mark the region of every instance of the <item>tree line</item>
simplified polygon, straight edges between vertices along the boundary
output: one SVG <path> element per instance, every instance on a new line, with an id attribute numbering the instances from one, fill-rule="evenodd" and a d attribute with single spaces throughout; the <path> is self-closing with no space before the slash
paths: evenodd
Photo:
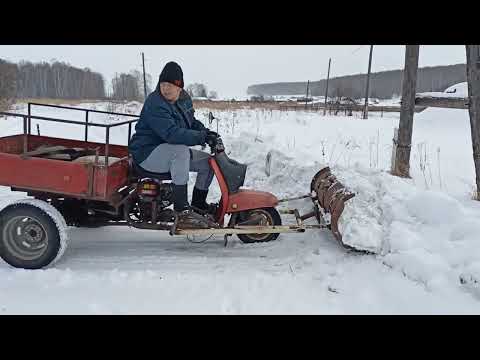
<path id="1" fill-rule="evenodd" d="M 9 107 L 16 95 L 16 87 L 15 83 L 16 79 L 16 72 L 17 70 L 15 65 L 4 60 L 0 59 L 0 111 L 4 111 Z"/>
<path id="2" fill-rule="evenodd" d="M 17 64 L 0 59 L 0 111 L 5 110 L 17 99 L 36 99 L 41 98 L 70 99 L 77 99 L 81 100 L 88 99 L 123 101 L 144 101 L 145 87 L 143 73 L 137 70 L 133 70 L 128 73 L 115 73 L 108 87 L 102 75 L 87 68 L 82 69 L 61 61 L 42 62 L 34 63 L 26 61 L 22 61 Z M 185 88 L 192 97 L 217 98 L 217 92 L 208 90 L 204 84 L 194 83 Z M 152 76 L 147 73 L 145 77 L 147 95 L 152 92 Z"/>
<path id="3" fill-rule="evenodd" d="M 443 91 L 450 86 L 459 83 L 466 81 L 466 64 L 455 64 L 457 65 L 438 66 L 419 68 L 417 78 L 417 92 L 432 92 Z M 388 99 L 393 97 L 400 96 L 402 87 L 403 70 L 393 70 L 373 73 L 372 72 L 370 80 L 370 98 Z M 330 79 L 328 96 L 334 97 L 338 97 L 342 96 L 357 99 L 364 98 L 365 94 L 366 80 L 366 73 L 346 76 L 336 77 Z M 285 82 L 281 83 L 260 84 L 248 86 L 247 94 L 254 95 L 272 96 L 275 95 L 292 95 L 305 94 L 306 90 L 307 82 Z M 324 96 L 326 88 L 326 79 L 321 79 L 323 80 L 310 82 L 310 94 L 314 96 Z"/>
<path id="4" fill-rule="evenodd" d="M 0 108 L 4 110 L 17 99 L 53 98 L 58 99 L 90 99 L 135 100 L 140 101 L 144 99 L 144 85 L 143 74 L 136 70 L 126 73 L 116 73 L 111 81 L 110 89 L 107 89 L 106 82 L 102 74 L 93 71 L 88 68 L 78 68 L 66 63 L 57 61 L 32 63 L 27 61 L 22 61 L 17 64 L 0 59 Z M 146 73 L 147 94 L 151 92 L 151 76 Z"/>
<path id="5" fill-rule="evenodd" d="M 55 61 L 50 63 L 46 62 L 33 63 L 26 61 L 22 61 L 15 65 L 16 71 L 14 82 L 15 94 L 15 98 L 48 98 L 71 99 L 98 99 L 105 98 L 105 82 L 102 75 L 87 68 L 82 69 L 74 67 L 66 63 Z"/>

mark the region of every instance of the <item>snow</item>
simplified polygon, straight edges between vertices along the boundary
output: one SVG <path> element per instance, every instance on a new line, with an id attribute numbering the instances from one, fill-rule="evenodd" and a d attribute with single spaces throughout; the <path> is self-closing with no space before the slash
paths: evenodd
<path id="1" fill-rule="evenodd" d="M 229 156 L 248 165 L 245 187 L 269 191 L 281 198 L 307 194 L 313 174 L 327 164 L 340 181 L 357 195 L 348 202 L 340 223 L 344 242 L 373 251 L 374 255 L 362 255 L 346 251 L 328 230 L 311 231 L 300 234 L 283 234 L 274 243 L 244 244 L 233 236 L 225 249 L 222 237 L 215 237 L 203 244 L 194 244 L 182 237 L 171 237 L 165 232 L 110 227 L 97 229 L 69 229 L 70 244 L 62 259 L 52 268 L 39 271 L 25 271 L 0 263 L 0 314 L 143 314 L 147 313 L 180 314 L 480 314 L 480 246 L 478 242 L 480 227 L 480 204 L 472 200 L 475 181 L 468 114 L 466 110 L 429 108 L 415 115 L 411 159 L 411 180 L 389 175 L 393 129 L 398 126 L 399 113 L 370 114 L 367 121 L 359 117 L 323 116 L 319 113 L 263 110 L 214 111 Z M 40 123 L 41 132 L 82 139 L 83 133 L 74 126 Z M 82 113 L 40 108 L 34 114 L 82 120 Z M 1 135 L 21 131 L 21 124 L 0 119 Z M 311 200 L 295 200 L 281 207 L 298 208 L 302 214 L 311 209 Z M 0 186 L 0 204 L 25 196 Z M 113 143 L 125 144 L 127 128 L 112 132 Z M 214 179 L 209 196 L 209 201 L 218 201 L 219 186 Z M 209 109 L 198 108 L 195 115 L 206 124 Z M 92 127 L 89 132 L 92 139 L 101 141 L 105 133 Z M 271 151 L 271 175 L 265 174 L 265 159 Z M 284 215 L 283 223 L 293 223 L 294 219 Z M 98 110 L 107 104 L 95 103 Z M 196 180 L 192 173 L 190 185 Z M 95 121 L 107 121 L 100 116 Z"/>
<path id="2" fill-rule="evenodd" d="M 443 92 L 447 93 L 454 93 L 459 97 L 468 97 L 468 86 L 467 82 L 463 82 L 463 83 L 456 84 L 449 87 Z"/>
<path id="3" fill-rule="evenodd" d="M 459 94 L 455 93 L 435 92 L 425 92 L 421 93 L 417 93 L 416 96 L 416 97 L 421 98 L 427 98 L 431 97 L 438 98 L 466 98 L 463 96 L 459 96 Z"/>
<path id="4" fill-rule="evenodd" d="M 418 93 L 417 96 L 420 97 L 426 97 L 449 98 L 468 98 L 468 86 L 467 81 L 463 83 L 456 84 L 454 85 L 449 87 L 443 92 L 430 92 Z"/>

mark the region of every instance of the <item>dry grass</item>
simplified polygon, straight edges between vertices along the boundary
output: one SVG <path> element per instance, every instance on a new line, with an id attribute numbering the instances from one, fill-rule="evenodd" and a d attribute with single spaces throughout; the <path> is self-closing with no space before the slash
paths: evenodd
<path id="1" fill-rule="evenodd" d="M 281 103 L 277 102 L 258 102 L 236 101 L 217 101 L 197 100 L 193 100 L 194 108 L 204 108 L 218 110 L 227 110 L 250 109 L 270 109 L 272 110 L 280 108 Z"/>

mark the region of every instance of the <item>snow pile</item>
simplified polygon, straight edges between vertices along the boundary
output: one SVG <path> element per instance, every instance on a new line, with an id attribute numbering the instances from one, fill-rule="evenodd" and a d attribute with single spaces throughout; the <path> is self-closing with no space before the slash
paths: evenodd
<path id="1" fill-rule="evenodd" d="M 428 287 L 443 286 L 460 286 L 462 279 L 480 279 L 480 250 L 480 246 L 473 241 L 475 229 L 480 228 L 479 213 L 468 209 L 464 203 L 471 201 L 465 198 L 462 202 L 444 192 L 434 191 L 417 186 L 414 180 L 395 177 L 384 171 L 371 169 L 357 163 L 351 167 L 336 165 L 332 167 L 332 171 L 343 184 L 357 195 L 348 201 L 339 223 L 339 228 L 345 244 L 381 255 L 383 262 Z M 231 151 L 230 156 L 249 165 L 247 173 L 246 186 L 275 193 L 279 197 L 296 196 L 307 192 L 313 175 L 326 164 L 318 161 L 308 162 L 308 156 L 299 150 L 287 155 L 279 150 L 280 146 L 272 150 L 271 145 L 276 142 L 273 136 L 265 137 L 262 143 L 255 142 L 255 137 L 252 133 L 244 132 L 235 137 L 226 136 L 227 151 Z M 265 155 L 270 151 L 272 155 L 271 176 L 267 176 L 264 171 Z M 311 201 L 295 202 L 304 213 L 311 210 Z M 467 258 L 457 252 L 458 246 L 471 251 Z M 470 231 L 460 232 L 466 222 Z M 450 234 L 453 230 L 453 240 Z"/>
<path id="2" fill-rule="evenodd" d="M 451 86 L 447 88 L 444 92 L 454 94 L 459 97 L 468 97 L 468 86 L 467 82 L 462 82 L 464 83 L 459 83 Z"/>
<path id="3" fill-rule="evenodd" d="M 470 209 L 467 201 L 463 203 L 445 193 L 420 189 L 410 180 L 401 179 L 382 172 L 372 173 L 355 181 L 359 174 L 355 170 L 338 170 L 339 179 L 351 185 L 352 190 L 358 194 L 348 202 L 342 218 L 341 230 L 343 234 L 343 241 L 348 245 L 382 254 L 382 261 L 403 273 L 410 278 L 423 284 L 429 289 L 440 289 L 446 286 L 460 286 L 461 282 L 477 283 L 480 278 L 480 246 L 478 242 L 478 232 L 480 228 L 479 209 Z M 476 292 L 480 297 L 480 287 Z"/>
<path id="4" fill-rule="evenodd" d="M 468 96 L 468 86 L 467 82 L 463 82 L 463 83 L 456 84 L 449 87 L 443 92 L 430 92 L 418 93 L 417 96 L 422 97 L 426 97 L 449 98 L 467 98 Z"/>

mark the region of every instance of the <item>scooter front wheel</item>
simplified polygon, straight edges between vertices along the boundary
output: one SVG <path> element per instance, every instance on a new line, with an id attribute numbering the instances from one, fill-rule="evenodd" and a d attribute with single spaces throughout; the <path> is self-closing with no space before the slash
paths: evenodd
<path id="1" fill-rule="evenodd" d="M 240 213 L 238 217 L 237 224 L 250 220 L 255 219 L 259 219 L 259 223 L 254 225 L 265 226 L 278 226 L 282 225 L 280 214 L 278 212 L 275 208 L 269 207 L 271 208 L 262 208 L 245 211 Z M 267 242 L 272 241 L 278 238 L 279 233 L 266 233 L 262 234 L 239 234 L 237 235 L 242 242 L 247 243 L 252 243 Z"/>

